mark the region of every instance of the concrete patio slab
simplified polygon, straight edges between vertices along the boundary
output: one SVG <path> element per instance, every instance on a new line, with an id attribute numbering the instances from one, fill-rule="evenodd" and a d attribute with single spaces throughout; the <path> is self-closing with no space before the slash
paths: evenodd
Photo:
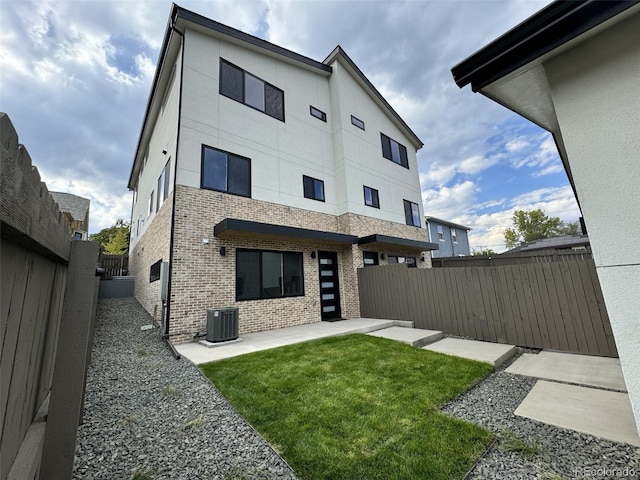
<path id="1" fill-rule="evenodd" d="M 626 391 L 624 379 L 619 359 L 613 358 L 554 352 L 543 351 L 537 354 L 524 354 L 505 370 L 509 373 L 519 374 L 543 379 L 605 388 L 617 390 Z"/>
<path id="2" fill-rule="evenodd" d="M 208 348 L 196 342 L 175 345 L 176 351 L 195 364 L 200 364 L 263 350 L 307 341 L 319 338 L 342 335 L 353 333 L 366 333 L 394 326 L 412 328 L 413 322 L 407 321 L 364 318 L 351 319 L 333 322 L 320 322 L 272 330 L 241 335 L 241 341 L 217 346 L 213 348 Z"/>
<path id="3" fill-rule="evenodd" d="M 515 411 L 516 415 L 618 442 L 625 443 L 640 447 L 640 438 L 635 427 L 635 422 L 628 394 L 540 380 L 536 384 L 521 404 Z"/>
<path id="4" fill-rule="evenodd" d="M 417 347 L 421 347 L 434 342 L 442 338 L 442 332 L 440 331 L 410 328 L 395 326 L 393 327 L 387 328 L 368 333 L 368 335 L 380 337 L 398 341 Z"/>
<path id="5" fill-rule="evenodd" d="M 500 365 L 517 352 L 515 346 L 502 344 L 463 339 L 453 338 L 445 338 L 422 348 L 424 349 L 492 364 L 496 367 Z"/>

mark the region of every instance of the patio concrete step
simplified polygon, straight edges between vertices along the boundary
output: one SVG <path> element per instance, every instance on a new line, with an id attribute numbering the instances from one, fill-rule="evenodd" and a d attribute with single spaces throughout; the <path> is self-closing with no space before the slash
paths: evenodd
<path id="1" fill-rule="evenodd" d="M 516 346 L 510 345 L 448 337 L 421 348 L 441 353 L 492 364 L 495 367 L 499 366 L 516 353 Z"/>
<path id="2" fill-rule="evenodd" d="M 436 341 L 442 338 L 442 332 L 438 331 L 404 327 L 400 326 L 391 327 L 367 333 L 370 335 L 394 340 L 406 343 L 415 347 L 421 347 Z"/>
<path id="3" fill-rule="evenodd" d="M 509 373 L 525 375 L 542 379 L 604 388 L 623 391 L 627 391 L 619 359 L 557 352 L 542 351 L 537 354 L 524 354 L 505 370 Z"/>

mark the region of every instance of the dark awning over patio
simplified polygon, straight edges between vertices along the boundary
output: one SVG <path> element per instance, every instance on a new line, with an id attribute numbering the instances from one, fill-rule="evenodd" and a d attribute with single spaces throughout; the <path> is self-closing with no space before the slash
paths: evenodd
<path id="1" fill-rule="evenodd" d="M 358 245 L 364 245 L 383 248 L 396 248 L 401 247 L 421 251 L 435 250 L 440 249 L 438 245 L 434 243 L 384 235 L 375 234 L 364 237 L 358 239 Z"/>
<path id="2" fill-rule="evenodd" d="M 228 238 L 245 236 L 274 239 L 293 239 L 297 241 L 302 241 L 317 242 L 339 244 L 353 244 L 358 241 L 358 237 L 356 236 L 324 231 L 257 222 L 230 218 L 226 218 L 214 226 L 214 236 L 221 238 Z"/>

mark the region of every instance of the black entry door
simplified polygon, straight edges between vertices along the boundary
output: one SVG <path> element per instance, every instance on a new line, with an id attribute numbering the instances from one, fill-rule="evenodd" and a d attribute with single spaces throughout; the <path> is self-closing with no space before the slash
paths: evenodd
<path id="1" fill-rule="evenodd" d="M 318 252 L 319 263 L 320 281 L 321 311 L 321 316 L 322 320 L 334 320 L 341 318 L 341 312 L 339 290 L 337 252 Z"/>

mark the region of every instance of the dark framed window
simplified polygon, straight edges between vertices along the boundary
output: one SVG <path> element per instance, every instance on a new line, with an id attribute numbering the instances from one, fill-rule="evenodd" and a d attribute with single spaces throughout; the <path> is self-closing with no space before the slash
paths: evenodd
<path id="1" fill-rule="evenodd" d="M 280 89 L 274 86 L 254 75 L 240 68 L 221 58 L 220 61 L 220 74 L 219 93 L 223 95 L 253 108 L 284 122 L 284 92 Z"/>
<path id="2" fill-rule="evenodd" d="M 246 197 L 251 197 L 251 159 L 236 155 L 228 152 L 204 145 L 203 144 L 202 149 L 201 180 L 201 188 L 205 189 L 214 190 Z"/>
<path id="3" fill-rule="evenodd" d="M 376 208 L 380 208 L 379 203 L 379 199 L 378 190 L 372 188 L 367 186 L 363 186 L 364 194 L 364 199 L 365 205 L 370 206 Z"/>
<path id="4" fill-rule="evenodd" d="M 382 147 L 383 157 L 392 161 L 408 169 L 409 168 L 408 161 L 407 150 L 405 146 L 399 143 L 382 133 L 381 134 L 381 141 Z"/>
<path id="5" fill-rule="evenodd" d="M 367 267 L 379 265 L 378 254 L 377 252 L 369 251 L 363 251 L 363 263 L 364 267 Z"/>
<path id="6" fill-rule="evenodd" d="M 150 273 L 149 282 L 151 283 L 160 279 L 160 275 L 162 259 L 158 260 L 158 261 L 151 265 L 150 269 Z"/>
<path id="7" fill-rule="evenodd" d="M 316 108 L 317 107 L 310 106 L 310 115 L 315 117 L 324 122 L 326 122 L 326 113 Z"/>
<path id="8" fill-rule="evenodd" d="M 403 200 L 404 206 L 405 220 L 407 225 L 410 225 L 419 227 L 421 226 L 420 217 L 420 213 L 419 209 L 418 204 L 411 202 L 407 200 Z"/>
<path id="9" fill-rule="evenodd" d="M 406 264 L 408 268 L 417 268 L 416 258 L 414 257 L 397 256 L 393 255 L 390 255 L 386 258 L 388 258 L 388 263 L 391 264 Z"/>
<path id="10" fill-rule="evenodd" d="M 324 182 L 321 180 L 306 176 L 303 175 L 303 185 L 304 197 L 324 202 L 325 201 L 324 188 Z"/>
<path id="11" fill-rule="evenodd" d="M 301 252 L 290 252 L 236 249 L 236 301 L 248 300 L 304 296 L 304 287 L 303 258 Z"/>
<path id="12" fill-rule="evenodd" d="M 148 205 L 148 215 L 150 215 L 153 213 L 154 201 L 154 191 L 152 191 L 149 198 Z"/>
<path id="13" fill-rule="evenodd" d="M 363 130 L 365 130 L 365 124 L 363 121 L 352 115 L 351 116 L 351 124 Z"/>
<path id="14" fill-rule="evenodd" d="M 158 179 L 157 186 L 157 197 L 156 212 L 157 212 L 168 196 L 169 186 L 170 165 L 171 159 L 169 158 L 163 169 L 161 174 Z"/>

